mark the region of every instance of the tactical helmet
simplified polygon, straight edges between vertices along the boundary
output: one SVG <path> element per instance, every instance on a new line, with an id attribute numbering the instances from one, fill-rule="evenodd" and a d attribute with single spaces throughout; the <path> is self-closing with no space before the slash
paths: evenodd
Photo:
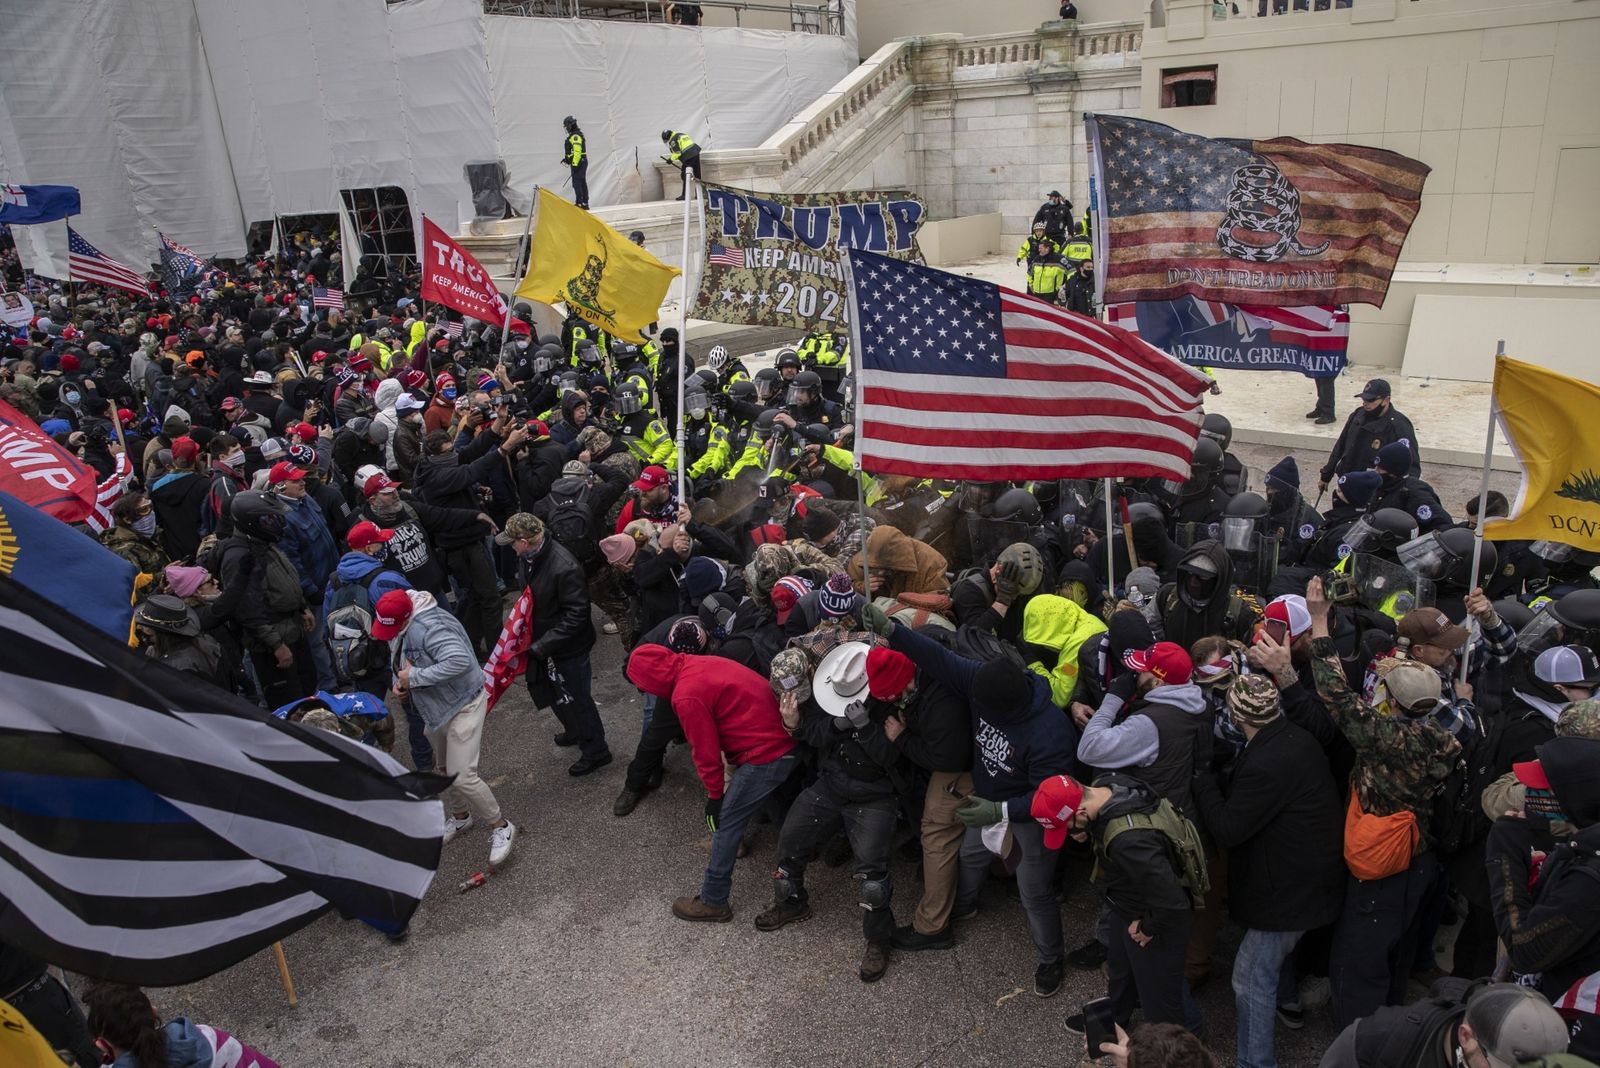
<path id="1" fill-rule="evenodd" d="M 577 128 L 577 121 L 574 117 L 569 115 L 563 119 L 563 126 L 569 133 Z"/>
<path id="2" fill-rule="evenodd" d="M 540 347 L 554 347 L 559 353 L 560 345 L 560 338 L 556 334 L 548 334 L 539 335 L 537 340 Z"/>
<path id="3" fill-rule="evenodd" d="M 1494 543 L 1484 541 L 1479 565 L 1477 582 L 1470 581 L 1471 564 L 1475 539 L 1473 532 L 1465 527 L 1454 527 L 1421 535 L 1397 547 L 1397 561 L 1416 574 L 1443 584 L 1465 589 L 1478 584 L 1498 569 L 1498 555 Z"/>
<path id="4" fill-rule="evenodd" d="M 645 244 L 646 238 L 644 232 L 640 230 L 632 230 L 628 235 L 628 240 L 641 247 Z"/>
<path id="5" fill-rule="evenodd" d="M 723 345 L 715 345 L 710 349 L 707 359 L 707 367 L 712 371 L 719 374 L 727 364 L 729 360 L 728 350 Z"/>
<path id="6" fill-rule="evenodd" d="M 755 403 L 757 399 L 757 391 L 755 382 L 751 380 L 739 380 L 730 384 L 727 390 L 729 397 L 733 400 L 745 403 Z"/>
<path id="7" fill-rule="evenodd" d="M 761 403 L 770 402 L 777 394 L 781 386 L 781 380 L 778 370 L 770 367 L 759 370 L 754 376 L 753 383 L 758 399 Z"/>
<path id="8" fill-rule="evenodd" d="M 775 358 L 774 367 L 780 370 L 787 368 L 793 368 L 798 370 L 803 366 L 795 350 L 791 349 L 784 349 L 779 352 Z"/>
<path id="9" fill-rule="evenodd" d="M 1381 508 L 1367 516 L 1379 537 L 1378 546 L 1383 549 L 1393 550 L 1416 537 L 1417 523 L 1413 516 L 1402 510 L 1394 508 Z"/>
<path id="10" fill-rule="evenodd" d="M 756 437 L 764 441 L 770 439 L 775 429 L 775 420 L 777 413 L 775 409 L 769 409 L 762 412 L 755 421 L 753 433 Z"/>
<path id="11" fill-rule="evenodd" d="M 817 372 L 810 370 L 801 370 L 792 381 L 792 385 L 797 388 L 815 390 L 821 390 L 821 379 Z"/>
<path id="12" fill-rule="evenodd" d="M 288 505 L 275 494 L 259 491 L 241 491 L 234 496 L 230 505 L 230 515 L 236 528 L 255 539 L 268 542 L 277 542 L 283 536 L 287 525 Z"/>
<path id="13" fill-rule="evenodd" d="M 636 383 L 630 380 L 619 387 L 612 398 L 612 407 L 619 415 L 628 416 L 636 414 L 643 410 L 643 400 L 640 389 Z"/>
<path id="14" fill-rule="evenodd" d="M 1559 622 L 1571 628 L 1592 631 L 1600 631 L 1600 589 L 1582 589 L 1568 592 L 1550 605 L 1550 613 Z"/>
<path id="15" fill-rule="evenodd" d="M 718 387 L 718 377 L 711 369 L 697 369 L 686 381 L 686 389 L 694 390 L 697 386 L 709 394 L 716 392 Z"/>
<path id="16" fill-rule="evenodd" d="M 691 386 L 686 389 L 684 405 L 686 412 L 691 419 L 696 420 L 704 419 L 710 406 L 709 396 L 705 390 L 696 386 Z"/>
<path id="17" fill-rule="evenodd" d="M 665 143 L 670 141 L 672 137 L 672 131 L 668 130 L 663 130 L 661 133 L 661 140 Z"/>
<path id="18" fill-rule="evenodd" d="M 1190 477 L 1182 484 L 1181 495 L 1185 497 L 1198 496 L 1209 491 L 1214 485 L 1223 463 L 1223 452 L 1217 442 L 1206 436 L 1202 436 L 1197 439 L 1192 461 Z"/>
<path id="19" fill-rule="evenodd" d="M 1224 547 L 1232 552 L 1246 552 L 1254 549 L 1253 536 L 1261 530 L 1269 514 L 1269 508 L 1265 499 L 1258 494 L 1249 491 L 1235 494 L 1224 507 L 1224 517 L 1221 524 L 1221 537 Z"/>
<path id="20" fill-rule="evenodd" d="M 1012 488 L 1004 491 L 994 501 L 991 513 L 993 519 L 1016 521 L 1032 526 L 1039 524 L 1042 520 L 1042 511 L 1037 500 L 1031 492 L 1022 488 Z"/>
<path id="21" fill-rule="evenodd" d="M 603 358 L 597 345 L 592 342 L 584 341 L 577 346 L 576 353 L 579 362 L 588 366 L 598 366 L 602 364 Z"/>
<path id="22" fill-rule="evenodd" d="M 1232 429 L 1231 423 L 1225 416 L 1215 413 L 1205 415 L 1201 429 L 1201 434 L 1217 443 L 1223 451 L 1227 450 L 1231 442 Z"/>
<path id="23" fill-rule="evenodd" d="M 582 378 L 576 370 L 569 369 L 562 372 L 557 378 L 557 397 L 563 397 L 570 392 L 582 392 Z"/>

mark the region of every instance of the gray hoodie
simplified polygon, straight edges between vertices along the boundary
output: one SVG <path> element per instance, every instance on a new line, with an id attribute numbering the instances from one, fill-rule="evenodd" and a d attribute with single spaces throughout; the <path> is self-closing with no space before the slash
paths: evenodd
<path id="1" fill-rule="evenodd" d="M 407 590 L 413 605 L 413 613 L 404 631 L 390 644 L 393 669 L 397 672 L 409 662 L 411 669 L 409 680 L 412 706 L 431 730 L 440 728 L 484 690 L 485 677 L 464 627 L 430 592 Z"/>
<path id="2" fill-rule="evenodd" d="M 1079 760 L 1095 768 L 1106 770 L 1146 767 L 1155 761 L 1160 746 L 1156 725 L 1145 715 L 1133 714 L 1120 723 L 1113 722 L 1124 703 L 1114 695 L 1108 695 L 1086 725 L 1078 744 L 1077 755 Z M 1203 691 L 1193 683 L 1157 686 L 1143 696 L 1146 702 L 1175 706 L 1194 715 L 1207 715 L 1207 705 Z"/>

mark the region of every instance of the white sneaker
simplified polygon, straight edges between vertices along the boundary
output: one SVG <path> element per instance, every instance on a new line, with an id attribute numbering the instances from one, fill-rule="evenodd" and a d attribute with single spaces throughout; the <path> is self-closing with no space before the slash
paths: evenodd
<path id="1" fill-rule="evenodd" d="M 491 835 L 491 846 L 489 860 L 490 866 L 497 866 L 503 863 L 510 853 L 512 849 L 516 832 L 516 826 L 508 820 L 504 825 L 494 828 Z"/>
<path id="2" fill-rule="evenodd" d="M 602 625 L 602 633 L 609 635 L 613 635 L 619 632 L 618 626 L 615 622 L 608 619 Z"/>
<path id="3" fill-rule="evenodd" d="M 463 817 L 446 814 L 443 842 L 448 843 L 460 833 L 466 831 L 474 825 L 474 818 L 470 813 Z"/>

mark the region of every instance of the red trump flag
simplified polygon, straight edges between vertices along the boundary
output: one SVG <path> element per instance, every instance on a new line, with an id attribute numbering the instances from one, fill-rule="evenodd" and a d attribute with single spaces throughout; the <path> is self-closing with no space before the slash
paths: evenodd
<path id="1" fill-rule="evenodd" d="M 466 250 L 424 215 L 421 257 L 422 280 L 421 297 L 422 301 L 441 304 L 477 320 L 498 326 L 505 322 L 507 306 L 487 270 Z M 513 332 L 528 332 L 525 325 L 513 319 Z"/>
<path id="2" fill-rule="evenodd" d="M 30 418 L 0 400 L 0 492 L 7 493 L 65 523 L 81 522 L 96 509 L 99 491 L 96 472 L 49 437 Z"/>

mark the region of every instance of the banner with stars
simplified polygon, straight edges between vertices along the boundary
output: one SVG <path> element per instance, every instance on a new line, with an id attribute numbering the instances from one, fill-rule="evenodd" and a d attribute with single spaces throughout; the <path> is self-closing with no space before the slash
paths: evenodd
<path id="1" fill-rule="evenodd" d="M 698 294 L 690 315 L 704 320 L 807 330 L 817 327 L 843 333 L 849 325 L 842 259 L 852 247 L 905 261 L 922 262 L 915 235 L 927 212 L 923 200 L 903 191 L 862 191 L 798 194 L 767 193 L 707 184 L 704 188 L 706 245 Z"/>

